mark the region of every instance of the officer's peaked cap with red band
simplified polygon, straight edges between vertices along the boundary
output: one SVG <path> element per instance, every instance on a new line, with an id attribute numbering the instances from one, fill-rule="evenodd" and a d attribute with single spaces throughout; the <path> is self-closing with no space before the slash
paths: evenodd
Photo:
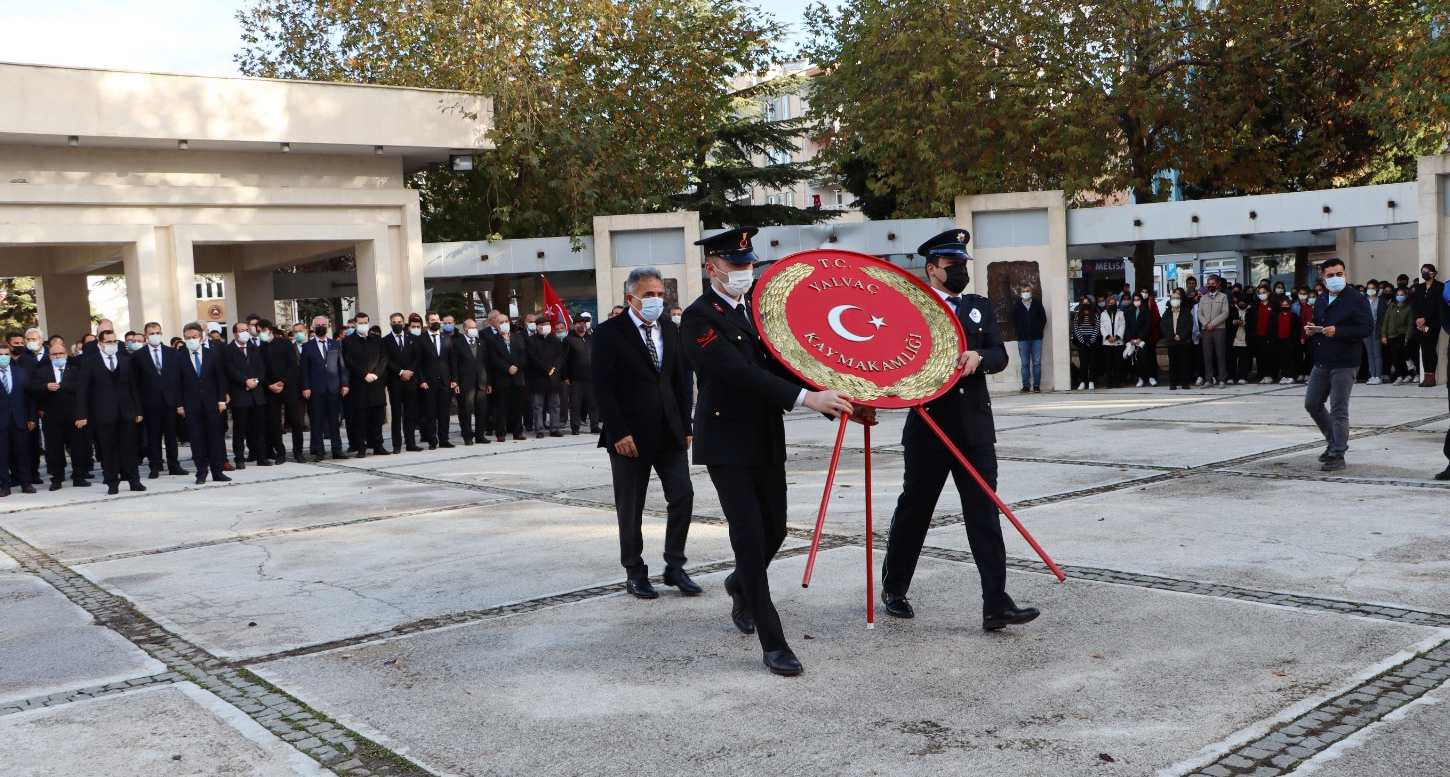
<path id="1" fill-rule="evenodd" d="M 751 238 L 760 232 L 756 227 L 738 227 L 695 241 L 695 245 L 702 246 L 707 256 L 714 255 L 733 263 L 756 263 L 760 261 L 754 253 Z"/>

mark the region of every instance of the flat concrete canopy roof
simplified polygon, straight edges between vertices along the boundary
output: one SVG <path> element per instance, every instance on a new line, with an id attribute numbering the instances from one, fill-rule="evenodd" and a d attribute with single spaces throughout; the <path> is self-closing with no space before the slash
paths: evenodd
<path id="1" fill-rule="evenodd" d="M 290 152 L 325 155 L 382 155 L 402 158 L 406 170 L 447 160 L 449 154 L 491 149 L 492 99 L 475 93 L 385 86 L 233 77 L 190 76 L 5 63 L 0 63 L 0 145 L 82 146 L 91 148 L 176 149 L 186 140 L 188 150 L 278 153 L 286 143 Z"/>

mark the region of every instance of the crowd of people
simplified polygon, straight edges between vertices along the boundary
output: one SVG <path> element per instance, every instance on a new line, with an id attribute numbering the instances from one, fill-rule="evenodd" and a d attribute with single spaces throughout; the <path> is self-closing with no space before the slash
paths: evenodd
<path id="1" fill-rule="evenodd" d="M 277 324 L 253 314 L 225 331 L 218 323 L 192 322 L 176 335 L 152 321 L 141 330 L 118 333 L 108 319 L 73 341 L 35 328 L 7 334 L 0 355 L 0 497 L 33 492 L 49 477 L 49 490 L 91 486 L 98 470 L 111 495 L 125 482 L 132 491 L 144 491 L 142 467 L 150 478 L 194 475 L 197 483 L 231 480 L 226 473 L 247 467 L 379 455 L 469 445 L 587 432 L 600 432 L 591 389 L 592 316 L 585 311 L 570 325 L 538 312 L 513 320 L 495 309 L 482 321 L 433 312 L 389 315 L 386 326 L 361 312 L 338 327 L 322 315 L 308 323 Z M 177 451 L 182 443 L 190 447 L 192 469 L 184 467 Z M 385 417 L 390 416 L 390 439 L 384 443 Z"/>
<path id="2" fill-rule="evenodd" d="M 1163 309 L 1147 289 L 1133 291 L 1130 284 L 1114 295 L 1082 296 L 1071 312 L 1071 337 L 1079 358 L 1072 382 L 1078 390 L 1166 384 L 1169 389 L 1213 388 L 1236 384 L 1289 384 L 1306 382 L 1314 362 L 1314 341 L 1304 328 L 1314 324 L 1314 305 L 1328 293 L 1322 281 L 1295 288 L 1264 280 L 1255 285 L 1229 284 L 1213 274 L 1201 290 L 1193 277 L 1186 278 L 1184 287 L 1174 289 Z M 1437 279 L 1437 267 L 1426 263 L 1413 283 L 1404 273 L 1393 281 L 1373 279 L 1355 286 L 1368 300 L 1374 332 L 1364 338 L 1358 377 L 1368 384 L 1435 386 L 1440 331 L 1450 332 L 1444 283 Z M 1166 374 L 1160 367 L 1159 348 L 1168 356 Z M 1023 391 L 1030 390 L 1024 363 Z"/>

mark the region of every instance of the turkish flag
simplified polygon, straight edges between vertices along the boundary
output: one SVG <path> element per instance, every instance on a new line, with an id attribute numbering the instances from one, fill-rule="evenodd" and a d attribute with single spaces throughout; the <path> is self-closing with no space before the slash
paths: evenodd
<path id="1" fill-rule="evenodd" d="M 557 322 L 562 322 L 566 329 L 572 329 L 572 321 L 568 311 L 545 277 L 541 275 L 543 289 L 544 309 L 545 314 Z"/>

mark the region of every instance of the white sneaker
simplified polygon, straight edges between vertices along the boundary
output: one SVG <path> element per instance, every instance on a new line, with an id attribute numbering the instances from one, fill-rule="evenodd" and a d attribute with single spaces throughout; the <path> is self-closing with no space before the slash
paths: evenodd
<path id="1" fill-rule="evenodd" d="M 1274 380 L 1270 377 L 1263 377 L 1259 383 L 1262 384 L 1272 384 Z"/>
<path id="2" fill-rule="evenodd" d="M 1366 385 L 1381 385 L 1382 381 L 1379 377 L 1372 377 L 1366 381 Z"/>
<path id="3" fill-rule="evenodd" d="M 1088 386 L 1088 390 L 1094 390 L 1095 388 L 1095 383 L 1089 381 Z"/>
<path id="4" fill-rule="evenodd" d="M 1155 386 L 1155 388 L 1158 384 L 1158 381 L 1154 378 L 1149 378 L 1149 382 L 1150 386 Z"/>
<path id="5" fill-rule="evenodd" d="M 1085 383 L 1081 383 L 1077 386 L 1077 390 L 1081 391 L 1087 389 L 1087 384 Z"/>
<path id="6" fill-rule="evenodd" d="M 1139 379 L 1138 379 L 1135 387 L 1142 387 L 1144 386 L 1144 382 L 1141 378 Z"/>
<path id="7" fill-rule="evenodd" d="M 1292 379 L 1288 377 L 1283 377 L 1279 382 L 1280 385 L 1289 385 L 1293 383 Z"/>
<path id="8" fill-rule="evenodd" d="M 1194 385 L 1199 386 L 1203 385 L 1204 381 L 1202 377 L 1198 377 L 1195 381 Z"/>

